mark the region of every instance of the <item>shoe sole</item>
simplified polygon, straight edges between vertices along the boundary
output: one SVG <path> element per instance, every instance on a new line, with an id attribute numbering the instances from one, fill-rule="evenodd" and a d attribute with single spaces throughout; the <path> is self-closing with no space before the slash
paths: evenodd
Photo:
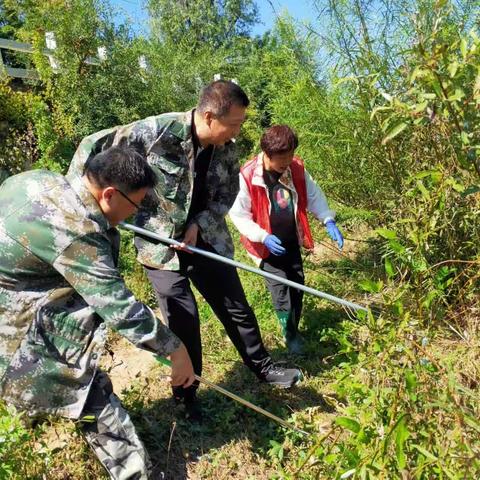
<path id="1" fill-rule="evenodd" d="M 298 377 L 297 377 L 293 383 L 281 383 L 269 382 L 263 381 L 269 385 L 273 385 L 283 389 L 288 389 L 293 387 L 299 384 L 304 378 L 304 377 L 301 371 Z"/>

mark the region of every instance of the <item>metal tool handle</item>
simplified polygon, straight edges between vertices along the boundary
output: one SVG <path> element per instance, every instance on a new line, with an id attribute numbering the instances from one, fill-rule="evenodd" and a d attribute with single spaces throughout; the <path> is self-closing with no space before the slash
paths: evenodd
<path id="1" fill-rule="evenodd" d="M 188 246 L 183 246 L 192 253 L 196 253 L 215 260 L 259 275 L 263 277 L 272 279 L 294 288 L 341 305 L 356 310 L 368 312 L 368 308 L 362 306 L 306 286 L 264 271 L 230 259 L 217 254 L 200 249 L 196 247 Z M 182 246 L 182 243 L 176 240 L 162 236 L 148 230 L 133 225 L 122 222 L 119 225 L 123 228 L 154 239 L 169 245 Z"/>
<path id="2" fill-rule="evenodd" d="M 275 421 L 280 424 L 284 427 L 302 434 L 308 436 L 309 433 L 294 426 L 284 420 L 261 408 L 231 392 L 213 383 L 198 375 L 195 375 L 195 379 L 221 393 L 226 396 L 251 409 Z M 164 365 L 171 367 L 171 361 L 165 358 L 159 356 L 155 356 L 157 360 Z"/>

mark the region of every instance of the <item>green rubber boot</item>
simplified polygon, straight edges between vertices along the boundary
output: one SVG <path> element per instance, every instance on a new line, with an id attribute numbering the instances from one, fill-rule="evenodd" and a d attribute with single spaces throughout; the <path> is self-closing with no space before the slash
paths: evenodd
<path id="1" fill-rule="evenodd" d="M 304 355 L 304 340 L 298 332 L 297 326 L 295 322 L 294 315 L 294 311 L 276 311 L 277 316 L 282 330 L 282 334 L 287 347 L 290 354 L 297 355 Z"/>

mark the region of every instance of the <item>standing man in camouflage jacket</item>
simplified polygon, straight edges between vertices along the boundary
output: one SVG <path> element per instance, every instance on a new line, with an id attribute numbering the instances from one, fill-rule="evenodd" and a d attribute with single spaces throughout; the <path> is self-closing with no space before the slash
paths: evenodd
<path id="1" fill-rule="evenodd" d="M 232 258 L 233 254 L 233 243 L 224 219 L 233 204 L 239 189 L 239 165 L 232 139 L 239 134 L 249 101 L 244 91 L 233 82 L 219 80 L 203 88 L 197 107 L 185 113 L 168 113 L 99 132 L 83 139 L 76 152 L 69 171 L 80 172 L 84 163 L 93 155 L 112 145 L 130 145 L 145 156 L 157 175 L 158 183 L 151 195 L 147 196 L 136 218 L 136 224 L 164 236 L 181 240 L 186 245 L 196 246 Z M 168 320 L 170 329 L 186 344 L 196 374 L 201 374 L 202 358 L 198 309 L 189 283 L 190 279 L 221 321 L 244 362 L 262 381 L 288 388 L 299 380 L 300 372 L 296 369 L 287 369 L 274 365 L 262 342 L 257 320 L 247 301 L 236 269 L 203 257 L 173 249 L 147 238 L 137 237 L 138 260 L 144 265 L 148 276 L 156 292 L 160 307 Z M 200 419 L 201 414 L 196 399 L 196 384 L 189 389 L 184 390 L 174 389 L 174 398 L 185 403 L 187 415 Z"/>
<path id="2" fill-rule="evenodd" d="M 137 301 L 125 285 L 117 269 L 119 234 L 114 226 L 135 212 L 146 193 L 155 183 L 155 175 L 143 157 L 133 150 L 115 147 L 89 159 L 85 166 L 85 176 L 66 176 L 39 170 L 26 172 L 6 179 L 0 189 L 0 395 L 6 401 L 27 411 L 29 415 L 53 414 L 75 419 L 93 415 L 97 422 L 84 424 L 85 437 L 113 479 L 148 479 L 150 465 L 147 454 L 128 415 L 113 392 L 107 375 L 98 370 L 98 362 L 104 348 L 107 325 L 138 347 L 172 359 L 172 384 L 179 387 L 191 385 L 194 380 L 192 365 L 184 345 L 152 312 L 147 306 Z"/>

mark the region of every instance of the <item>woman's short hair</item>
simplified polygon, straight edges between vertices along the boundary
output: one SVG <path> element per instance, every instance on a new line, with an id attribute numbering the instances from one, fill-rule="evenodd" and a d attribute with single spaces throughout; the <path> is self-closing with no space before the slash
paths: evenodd
<path id="1" fill-rule="evenodd" d="M 298 138 L 295 132 L 291 128 L 286 125 L 274 125 L 266 130 L 262 136 L 260 143 L 262 151 L 266 153 L 268 157 L 272 157 L 274 155 L 282 154 L 294 151 L 298 145 Z"/>
<path id="2" fill-rule="evenodd" d="M 108 186 L 113 186 L 121 190 L 125 193 L 130 193 L 145 188 L 151 188 L 155 186 L 156 182 L 156 175 L 143 156 L 132 148 L 114 146 L 103 151 L 88 159 L 84 168 L 84 173 L 90 181 L 99 187 L 104 188 Z"/>

